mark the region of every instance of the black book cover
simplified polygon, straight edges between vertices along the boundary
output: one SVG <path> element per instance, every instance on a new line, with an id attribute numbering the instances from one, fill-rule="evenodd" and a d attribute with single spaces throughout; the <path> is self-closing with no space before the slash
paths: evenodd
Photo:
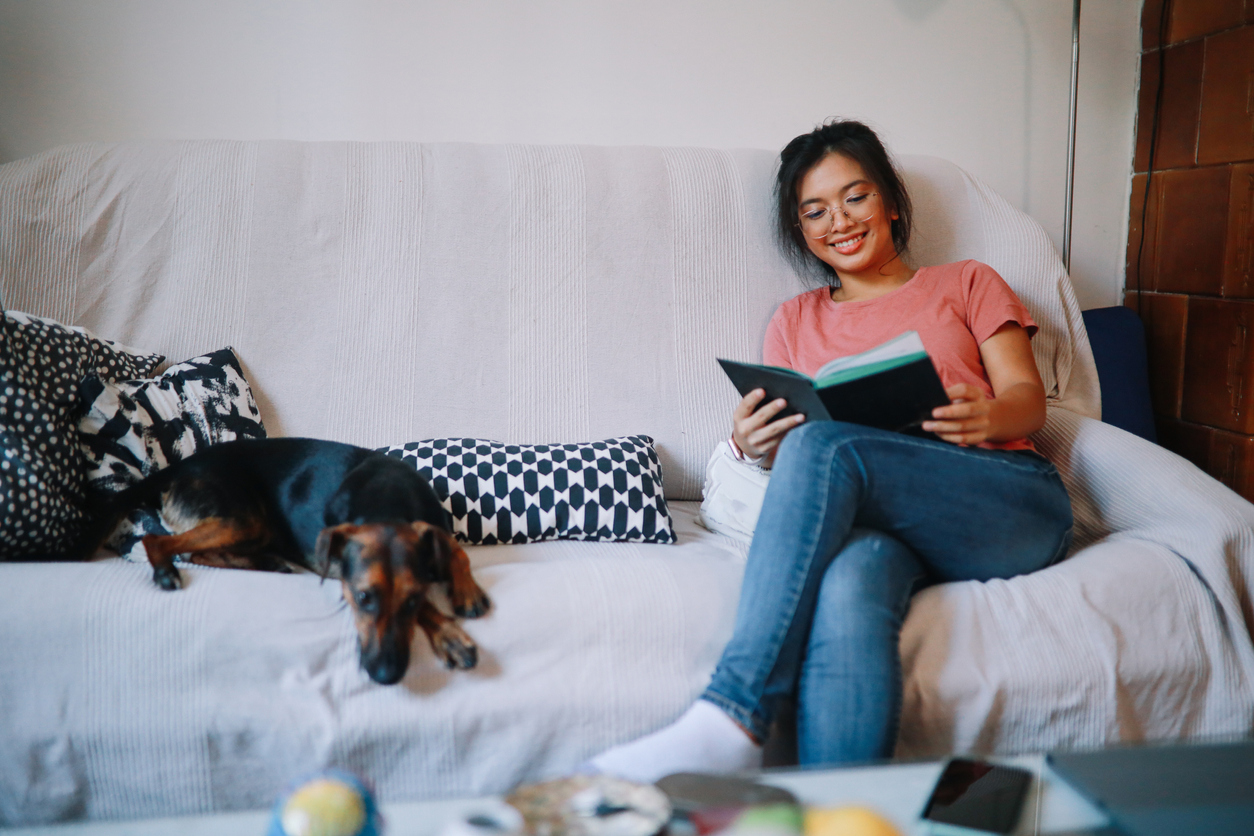
<path id="1" fill-rule="evenodd" d="M 806 415 L 807 420 L 837 420 L 882 429 L 934 437 L 918 428 L 922 422 L 929 419 L 933 408 L 951 403 L 930 358 L 923 357 L 905 364 L 833 385 L 817 388 L 810 377 L 789 370 L 719 359 L 720 364 L 742 396 L 759 387 L 767 393 L 764 402 L 783 397 L 789 404 L 775 419 L 799 412 Z"/>

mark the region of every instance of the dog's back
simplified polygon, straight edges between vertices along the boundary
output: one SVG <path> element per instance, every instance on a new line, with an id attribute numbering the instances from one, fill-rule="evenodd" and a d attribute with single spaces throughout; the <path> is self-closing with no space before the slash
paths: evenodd
<path id="1" fill-rule="evenodd" d="M 347 522 L 425 521 L 451 532 L 450 521 L 433 490 L 413 468 L 384 454 L 343 443 L 308 438 L 241 439 L 213 445 L 160 471 L 97 506 L 77 552 L 89 558 L 130 510 L 144 506 L 163 507 L 166 515 L 190 521 L 215 516 L 234 518 L 245 511 L 244 505 L 264 515 L 269 531 L 270 549 L 279 556 L 308 567 L 322 529 Z"/>
<path id="2" fill-rule="evenodd" d="M 325 526 L 348 522 L 359 524 L 378 521 L 425 521 L 451 532 L 451 520 L 434 491 L 412 466 L 381 453 L 371 451 L 365 456 L 361 457 L 343 479 L 339 487 L 326 504 Z"/>

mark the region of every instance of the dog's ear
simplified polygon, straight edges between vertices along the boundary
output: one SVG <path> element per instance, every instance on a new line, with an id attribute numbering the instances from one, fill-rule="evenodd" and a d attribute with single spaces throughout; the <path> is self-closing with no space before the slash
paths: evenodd
<path id="1" fill-rule="evenodd" d="M 438 527 L 422 521 L 411 522 L 411 527 L 418 536 L 415 553 L 419 556 L 418 571 L 423 580 L 430 582 L 445 582 L 451 578 L 450 565 L 456 551 L 460 548 L 451 534 Z"/>
<path id="2" fill-rule="evenodd" d="M 350 537 L 357 532 L 359 526 L 349 523 L 325 528 L 319 533 L 315 546 L 314 563 L 313 569 L 325 580 L 329 576 L 332 568 L 338 563 L 342 563 L 342 555 L 344 547 Z M 344 574 L 340 565 L 341 576 Z"/>

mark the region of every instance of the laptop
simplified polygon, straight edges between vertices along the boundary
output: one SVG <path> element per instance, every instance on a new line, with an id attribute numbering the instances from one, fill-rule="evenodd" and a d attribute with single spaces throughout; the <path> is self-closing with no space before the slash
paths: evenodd
<path id="1" fill-rule="evenodd" d="M 1058 775 L 1109 814 L 1115 827 L 1130 836 L 1181 836 L 1185 834 L 1205 834 L 1209 836 L 1247 836 L 1254 833 L 1254 740 L 1221 743 L 1127 747 L 1091 751 L 1057 752 L 1048 754 L 1048 763 Z"/>

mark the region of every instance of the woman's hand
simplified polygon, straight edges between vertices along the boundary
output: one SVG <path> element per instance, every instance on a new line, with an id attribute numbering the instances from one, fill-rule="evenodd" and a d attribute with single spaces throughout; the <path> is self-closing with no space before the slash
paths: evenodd
<path id="1" fill-rule="evenodd" d="M 784 399 L 777 399 L 759 407 L 766 393 L 760 387 L 746 394 L 733 412 L 734 427 L 733 439 L 744 455 L 752 460 L 773 454 L 787 432 L 806 420 L 804 415 L 796 414 L 777 420 L 771 420 L 788 405 Z"/>
<path id="2" fill-rule="evenodd" d="M 934 408 L 932 415 L 935 420 L 922 423 L 923 430 L 936 433 L 942 440 L 955 444 L 976 445 L 988 439 L 991 423 L 991 403 L 979 387 L 969 383 L 962 383 L 946 388 L 946 394 L 951 400 L 951 405 Z"/>
<path id="3" fill-rule="evenodd" d="M 974 445 L 986 441 L 996 442 L 1024 438 L 1042 427 L 1045 421 L 1045 393 L 1032 353 L 1027 332 L 1015 322 L 1004 325 L 980 345 L 980 354 L 994 394 L 992 399 L 987 398 L 982 389 L 971 383 L 958 384 L 945 390 L 952 404 L 933 409 L 934 420 L 922 423 L 923 429 L 937 434 L 941 439 L 955 444 Z"/>

